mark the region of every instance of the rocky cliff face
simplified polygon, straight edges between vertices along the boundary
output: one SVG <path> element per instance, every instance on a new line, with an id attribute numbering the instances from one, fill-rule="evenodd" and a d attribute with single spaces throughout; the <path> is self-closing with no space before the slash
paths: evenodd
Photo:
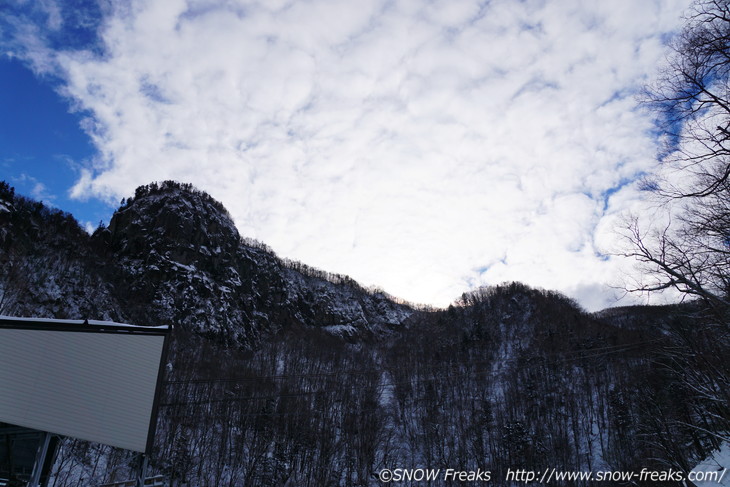
<path id="1" fill-rule="evenodd" d="M 292 326 L 323 327 L 332 333 L 355 339 L 376 337 L 399 325 L 414 311 L 381 293 L 370 293 L 349 279 L 312 270 L 298 264 L 285 263 L 263 245 L 242 239 L 225 208 L 206 194 L 184 184 L 167 182 L 142 187 L 115 212 L 108 227 L 99 229 L 89 238 L 71 217 L 5 191 L 3 202 L 2 264 L 7 272 L 20 265 L 29 279 L 6 280 L 2 313 L 34 316 L 112 319 L 140 324 L 171 324 L 235 344 L 249 345 L 264 336 Z"/>

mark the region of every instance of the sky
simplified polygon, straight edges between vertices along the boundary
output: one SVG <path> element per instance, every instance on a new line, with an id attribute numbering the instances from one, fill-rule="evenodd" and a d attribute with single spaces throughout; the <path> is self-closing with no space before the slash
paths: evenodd
<path id="1" fill-rule="evenodd" d="M 642 301 L 644 297 L 624 296 L 620 284 L 634 271 L 631 263 L 615 255 L 621 216 L 649 207 L 637 181 L 656 171 L 659 142 L 651 113 L 637 104 L 637 93 L 655 78 L 668 53 L 667 43 L 680 28 L 689 0 L 542 1 L 394 0 L 280 0 L 254 1 L 219 0 L 101 1 L 11 0 L 0 8 L 0 176 L 25 194 L 72 213 L 89 231 L 109 219 L 122 198 L 131 196 L 138 185 L 169 179 L 192 183 L 225 204 L 242 235 L 265 242 L 280 256 L 339 273 L 416 303 L 445 306 L 475 287 L 513 281 L 563 292 L 590 310 Z"/>

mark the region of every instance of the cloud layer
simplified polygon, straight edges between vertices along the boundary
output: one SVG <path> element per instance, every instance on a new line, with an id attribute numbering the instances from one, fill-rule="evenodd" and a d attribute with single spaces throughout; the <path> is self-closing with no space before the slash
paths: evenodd
<path id="1" fill-rule="evenodd" d="M 656 147 L 650 117 L 636 108 L 634 93 L 656 73 L 666 51 L 661 40 L 679 27 L 687 1 L 459 1 L 200 1 L 167 0 L 158 2 L 134 1 L 104 12 L 98 31 L 103 47 L 100 52 L 48 45 L 42 32 L 25 29 L 23 57 L 63 77 L 63 93 L 79 108 L 89 112 L 87 129 L 100 153 L 95 162 L 83 171 L 71 194 L 117 201 L 151 180 L 174 179 L 191 182 L 221 200 L 232 213 L 242 234 L 267 242 L 279 254 L 374 285 L 412 301 L 444 305 L 472 287 L 514 280 L 566 292 L 592 310 L 608 305 L 613 294 L 604 285 L 616 280 L 622 263 L 603 254 L 615 238 L 612 229 L 617 214 L 642 203 L 633 183 L 640 174 L 653 170 Z M 46 0 L 46 31 L 62 30 L 65 10 Z"/>

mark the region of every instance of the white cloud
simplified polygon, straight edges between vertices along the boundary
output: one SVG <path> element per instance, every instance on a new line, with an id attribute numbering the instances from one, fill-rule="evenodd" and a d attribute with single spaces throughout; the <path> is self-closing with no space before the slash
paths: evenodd
<path id="1" fill-rule="evenodd" d="M 615 237 L 605 229 L 618 212 L 638 204 L 641 195 L 626 183 L 653 166 L 655 147 L 647 115 L 634 109 L 633 93 L 652 76 L 664 57 L 661 37 L 678 28 L 687 0 L 643 2 L 513 1 L 368 1 L 216 2 L 171 0 L 134 3 L 109 13 L 101 31 L 108 53 L 102 58 L 74 50 L 56 52 L 68 96 L 93 115 L 90 130 L 100 153 L 95 166 L 87 169 L 72 191 L 76 197 L 95 196 L 116 202 L 140 184 L 169 178 L 192 182 L 222 201 L 231 211 L 242 233 L 270 244 L 279 254 L 380 286 L 394 294 L 419 302 L 446 304 L 470 287 L 515 279 L 572 294 L 591 310 L 609 304 L 611 293 L 602 286 L 614 278 L 619 264 L 598 254 Z"/>
<path id="2" fill-rule="evenodd" d="M 56 196 L 50 192 L 47 186 L 36 178 L 25 173 L 22 173 L 21 175 L 12 179 L 13 184 L 26 188 L 31 197 L 39 201 L 43 201 L 47 206 L 56 207 Z"/>

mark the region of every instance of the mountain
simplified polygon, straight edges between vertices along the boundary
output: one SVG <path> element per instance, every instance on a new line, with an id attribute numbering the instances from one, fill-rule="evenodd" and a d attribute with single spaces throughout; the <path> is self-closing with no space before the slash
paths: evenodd
<path id="1" fill-rule="evenodd" d="M 426 310 L 363 287 L 351 279 L 279 258 L 263 244 L 241 237 L 223 205 L 187 184 L 167 182 L 142 186 L 116 210 L 108 226 L 87 235 L 70 215 L 18 195 L 6 183 L 0 183 L 0 315 L 109 320 L 145 325 L 174 324 L 151 468 L 175 485 L 336 486 L 377 486 L 382 469 L 418 467 L 467 471 L 490 470 L 493 485 L 515 485 L 509 471 L 617 472 L 664 471 L 670 467 L 685 472 L 719 448 L 730 431 L 730 345 L 726 323 L 707 314 L 698 303 L 658 307 L 636 306 L 589 313 L 561 294 L 516 283 L 477 289 L 464 294 L 446 309 Z M 66 438 L 56 456 L 54 486 L 101 484 L 131 478 L 132 453 Z M 607 485 L 586 478 L 555 485 Z M 433 485 L 463 485 L 444 481 Z"/>
<path id="2" fill-rule="evenodd" d="M 102 320 L 125 321 L 127 317 L 116 297 L 112 283 L 107 281 L 99 271 L 99 259 L 92 250 L 90 237 L 70 214 L 52 209 L 40 203 L 15 194 L 13 189 L 5 183 L 0 183 L 0 314 L 34 317 L 59 318 L 94 318 Z"/>
<path id="3" fill-rule="evenodd" d="M 189 185 L 168 181 L 140 187 L 114 214 L 108 227 L 101 227 L 91 236 L 87 236 L 71 216 L 16 195 L 7 186 L 2 194 L 0 247 L 3 251 L 2 268 L 6 277 L 0 311 L 6 314 L 63 318 L 71 317 L 123 321 L 139 324 L 169 324 L 231 344 L 247 346 L 289 327 L 321 327 L 350 339 L 374 339 L 398 328 L 414 311 L 410 306 L 396 301 L 382 292 L 370 292 L 345 276 L 331 275 L 298 263 L 281 260 L 265 245 L 241 238 L 228 212 L 220 203 Z"/>

